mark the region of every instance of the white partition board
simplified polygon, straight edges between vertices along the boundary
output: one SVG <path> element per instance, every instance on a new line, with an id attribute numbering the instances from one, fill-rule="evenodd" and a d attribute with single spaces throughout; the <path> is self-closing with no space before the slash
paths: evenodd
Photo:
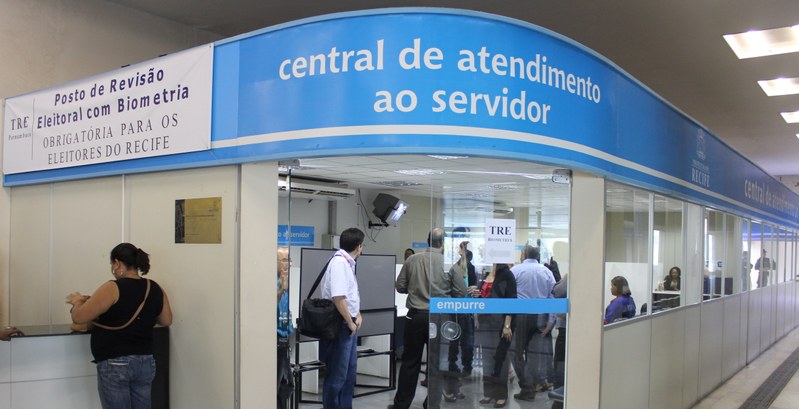
<path id="1" fill-rule="evenodd" d="M 650 376 L 650 396 L 649 409 L 669 409 L 683 407 L 683 396 L 673 392 L 682 389 L 682 381 L 685 364 L 683 345 L 686 339 L 685 328 L 685 317 L 686 313 L 683 309 L 679 309 L 658 314 L 652 318 L 652 346 Z"/>
<path id="2" fill-rule="evenodd" d="M 649 403 L 650 357 L 651 349 L 651 320 L 640 320 L 615 325 L 605 329 L 602 342 L 602 367 L 600 399 L 600 407 L 604 408 L 625 409 L 635 409 L 646 408 Z"/>
<path id="3" fill-rule="evenodd" d="M 96 366 L 91 362 L 92 358 L 89 344 L 90 336 L 85 334 L 74 335 L 31 337 L 12 341 L 12 351 L 11 364 L 13 368 L 12 381 L 17 382 L 43 380 L 96 375 Z"/>
<path id="4" fill-rule="evenodd" d="M 72 408 L 91 409 L 101 409 L 97 389 L 97 383 L 96 376 L 68 378 L 16 383 L 11 384 L 11 404 L 14 409 Z M 40 393 L 45 390 L 48 393 Z"/>
<path id="5" fill-rule="evenodd" d="M 745 348 L 740 336 L 741 332 L 740 328 L 742 324 L 741 321 L 746 319 L 746 316 L 741 315 L 741 297 L 739 293 L 735 295 L 729 296 L 723 298 L 724 308 L 722 347 L 722 360 L 721 379 L 726 380 L 736 373 L 743 365 L 740 360 L 740 351 Z"/>
<path id="6" fill-rule="evenodd" d="M 721 382 L 721 370 L 722 348 L 724 303 L 722 299 L 717 299 L 702 304 L 701 315 L 700 354 L 699 389 L 699 396 L 704 396 L 716 388 Z"/>

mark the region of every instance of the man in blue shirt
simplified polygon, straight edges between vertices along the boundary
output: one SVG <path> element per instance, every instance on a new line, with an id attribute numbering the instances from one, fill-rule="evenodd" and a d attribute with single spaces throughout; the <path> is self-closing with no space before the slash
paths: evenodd
<path id="1" fill-rule="evenodd" d="M 535 395 L 535 381 L 546 385 L 546 379 L 550 371 L 550 366 L 554 370 L 552 359 L 552 345 L 550 333 L 554 325 L 554 315 L 551 320 L 548 314 L 517 314 L 516 318 L 517 322 L 515 338 L 516 345 L 515 350 L 514 366 L 521 391 L 513 396 L 518 400 L 533 400 Z M 552 298 L 552 290 L 555 284 L 554 276 L 551 271 L 539 262 L 540 252 L 537 247 L 526 245 L 522 251 L 523 262 L 514 266 L 511 270 L 516 279 L 517 287 L 517 298 L 523 299 Z"/>

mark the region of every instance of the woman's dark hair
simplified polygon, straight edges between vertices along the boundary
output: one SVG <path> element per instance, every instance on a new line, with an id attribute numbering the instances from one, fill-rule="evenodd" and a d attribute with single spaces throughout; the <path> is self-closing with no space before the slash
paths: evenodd
<path id="1" fill-rule="evenodd" d="M 616 276 L 611 280 L 611 284 L 615 287 L 619 295 L 627 295 L 627 296 L 631 295 L 631 291 L 630 291 L 628 282 L 625 277 L 621 276 Z"/>
<path id="2" fill-rule="evenodd" d="M 146 275 L 150 269 L 149 255 L 141 249 L 129 243 L 121 243 L 112 249 L 110 256 L 110 261 L 118 260 L 128 267 L 133 268 L 141 272 L 142 275 Z"/>
<path id="3" fill-rule="evenodd" d="M 348 228 L 342 232 L 339 240 L 340 248 L 344 250 L 349 253 L 355 250 L 358 246 L 362 244 L 365 236 L 361 230 L 357 228 Z"/>
<path id="4" fill-rule="evenodd" d="M 674 267 L 670 268 L 667 274 L 664 279 L 664 290 L 668 290 L 670 291 L 675 290 L 679 290 L 681 285 L 680 280 L 681 282 L 681 269 L 675 265 Z M 672 279 L 671 274 L 672 270 L 676 270 L 678 274 L 677 283 L 674 287 L 672 284 Z"/>
<path id="5" fill-rule="evenodd" d="M 671 272 L 672 270 L 676 270 L 678 274 L 678 277 L 682 278 L 681 277 L 681 270 L 679 267 L 675 266 L 671 268 L 670 268 L 667 275 L 668 278 L 671 278 Z"/>

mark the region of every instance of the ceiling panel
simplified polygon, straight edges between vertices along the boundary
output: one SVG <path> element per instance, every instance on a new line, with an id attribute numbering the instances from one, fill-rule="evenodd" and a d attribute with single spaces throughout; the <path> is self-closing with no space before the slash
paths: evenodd
<path id="1" fill-rule="evenodd" d="M 442 160 L 423 155 L 395 155 L 391 156 L 361 156 L 301 159 L 299 167 L 292 169 L 292 177 L 345 183 L 348 188 L 378 190 L 400 195 L 441 198 L 446 213 L 457 214 L 458 219 L 481 221 L 487 217 L 499 217 L 511 209 L 528 208 L 531 214 L 542 212 L 542 226 L 552 228 L 565 228 L 568 224 L 570 185 L 552 183 L 551 178 L 554 167 L 530 163 L 475 157 L 467 157 L 451 160 Z M 427 169 L 436 171 L 435 175 L 413 176 L 396 173 L 397 169 Z M 389 186 L 379 184 L 388 181 L 409 183 L 413 186 Z M 534 179 L 525 176 L 536 175 Z M 468 174 L 462 170 L 469 168 Z"/>

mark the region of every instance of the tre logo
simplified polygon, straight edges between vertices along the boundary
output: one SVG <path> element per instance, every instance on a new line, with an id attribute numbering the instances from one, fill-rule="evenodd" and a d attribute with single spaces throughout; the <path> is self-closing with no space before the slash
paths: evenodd
<path id="1" fill-rule="evenodd" d="M 24 129 L 28 127 L 29 118 L 30 117 L 27 116 L 20 118 L 13 118 L 11 121 L 11 130 L 13 130 Z"/>
<path id="2" fill-rule="evenodd" d="M 512 229 L 511 227 L 503 226 L 490 226 L 490 231 L 492 235 L 511 235 L 512 233 Z"/>

